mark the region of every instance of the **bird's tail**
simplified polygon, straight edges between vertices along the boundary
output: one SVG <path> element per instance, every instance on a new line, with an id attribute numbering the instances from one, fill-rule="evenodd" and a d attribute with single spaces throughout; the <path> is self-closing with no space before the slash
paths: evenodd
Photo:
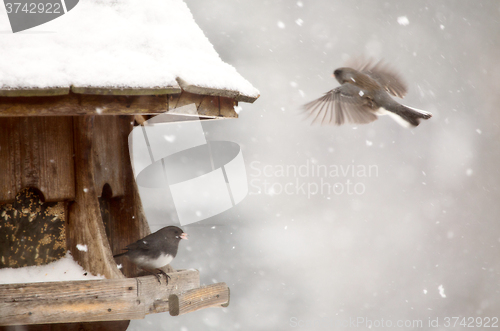
<path id="1" fill-rule="evenodd" d="M 395 120 L 400 124 L 405 127 L 415 127 L 419 125 L 421 119 L 428 119 L 432 117 L 432 114 L 429 112 L 421 110 L 400 104 L 392 105 L 391 106 L 388 113 Z"/>

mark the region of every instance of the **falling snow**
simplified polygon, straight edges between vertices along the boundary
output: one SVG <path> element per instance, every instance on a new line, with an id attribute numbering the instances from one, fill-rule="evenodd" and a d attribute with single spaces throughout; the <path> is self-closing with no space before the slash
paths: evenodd
<path id="1" fill-rule="evenodd" d="M 401 16 L 397 18 L 397 21 L 400 25 L 405 26 L 409 25 L 409 23 L 410 23 L 408 18 L 406 17 L 408 16 Z"/>
<path id="2" fill-rule="evenodd" d="M 175 142 L 176 138 L 176 136 L 174 135 L 164 135 L 164 139 L 168 142 L 172 143 Z"/>
<path id="3" fill-rule="evenodd" d="M 442 298 L 446 298 L 446 296 L 444 292 L 444 288 L 443 285 L 439 285 L 438 289 L 439 291 L 439 293 Z"/>

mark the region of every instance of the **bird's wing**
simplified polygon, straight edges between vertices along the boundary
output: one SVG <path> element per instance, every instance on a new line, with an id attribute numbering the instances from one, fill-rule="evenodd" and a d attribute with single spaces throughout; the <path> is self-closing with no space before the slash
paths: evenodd
<path id="1" fill-rule="evenodd" d="M 408 89 L 407 85 L 398 73 L 398 72 L 385 62 L 381 61 L 376 62 L 370 59 L 368 60 L 358 59 L 354 59 L 350 61 L 349 66 L 356 69 L 369 76 L 373 79 L 377 81 L 386 91 L 394 96 L 402 98 L 406 95 Z"/>
<path id="2" fill-rule="evenodd" d="M 312 123 L 331 124 L 340 125 L 346 123 L 351 123 L 362 124 L 371 122 L 377 119 L 377 117 L 367 103 L 367 99 L 362 97 L 361 89 L 351 84 L 344 84 L 324 94 L 324 96 L 303 105 L 308 118 L 312 118 Z"/>
<path id="3" fill-rule="evenodd" d="M 147 251 L 151 249 L 151 246 L 148 240 L 147 241 L 147 237 L 144 238 L 139 240 L 133 243 L 126 246 L 127 250 L 132 250 Z"/>

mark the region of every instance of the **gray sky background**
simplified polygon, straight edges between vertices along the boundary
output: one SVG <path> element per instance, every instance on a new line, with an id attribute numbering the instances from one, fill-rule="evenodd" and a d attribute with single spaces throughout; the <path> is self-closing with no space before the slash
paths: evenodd
<path id="1" fill-rule="evenodd" d="M 373 322 L 422 321 L 422 329 L 428 329 L 429 320 L 439 319 L 437 330 L 458 330 L 460 325 L 445 327 L 445 317 L 500 318 L 500 252 L 499 177 L 500 27 L 500 3 L 496 1 L 278 1 L 186 0 L 195 19 L 224 61 L 231 64 L 262 93 L 254 104 L 239 104 L 243 109 L 238 120 L 208 123 L 209 139 L 234 141 L 241 145 L 250 182 L 250 195 L 236 207 L 210 219 L 183 227 L 190 235 L 190 242 L 182 242 L 174 268 L 199 268 L 203 284 L 225 281 L 231 289 L 231 302 L 229 308 L 204 310 L 176 318 L 161 313 L 132 323 L 129 330 L 140 330 L 152 325 L 158 330 L 343 330 L 338 324 L 350 319 L 365 318 Z M 330 74 L 351 56 L 369 56 L 387 61 L 400 71 L 410 87 L 404 104 L 432 112 L 434 117 L 412 130 L 404 129 L 387 116 L 367 125 L 334 127 L 311 126 L 300 116 L 300 106 L 338 85 Z M 335 177 L 279 173 L 280 166 L 292 168 L 320 166 L 378 170 L 364 176 L 357 172 Z M 142 198 L 152 224 L 171 224 L 172 210 L 153 197 Z M 320 193 L 309 196 L 299 190 L 290 195 L 279 191 L 280 187 L 321 184 L 322 180 L 345 190 L 339 194 Z M 347 193 L 347 180 L 358 189 L 358 193 Z M 408 26 L 397 23 L 400 16 L 407 16 Z M 275 188 L 266 192 L 263 188 L 265 180 Z M 363 323 L 356 329 L 367 329 Z"/>

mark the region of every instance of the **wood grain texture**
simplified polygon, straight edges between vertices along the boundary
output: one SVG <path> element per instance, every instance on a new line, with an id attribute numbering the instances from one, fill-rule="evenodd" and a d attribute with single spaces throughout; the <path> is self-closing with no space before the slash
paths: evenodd
<path id="1" fill-rule="evenodd" d="M 70 92 L 69 94 L 60 96 L 32 97 L 0 97 L 0 117 L 33 116 L 65 116 L 88 115 L 120 115 L 143 114 L 155 114 L 165 112 L 168 108 L 168 95 L 125 96 L 107 95 L 97 95 L 77 94 Z"/>
<path id="2" fill-rule="evenodd" d="M 177 78 L 177 81 L 183 90 L 195 94 L 206 95 L 226 97 L 227 98 L 233 99 L 244 102 L 252 103 L 258 99 L 261 95 L 253 96 L 243 94 L 238 91 L 224 89 L 220 89 L 201 86 L 195 85 L 197 84 L 192 84 L 180 78 Z"/>
<path id="3" fill-rule="evenodd" d="M 177 104 L 180 98 L 181 94 L 173 94 L 168 96 L 168 108 L 169 110 L 177 108 Z"/>
<path id="4" fill-rule="evenodd" d="M 65 95 L 69 93 L 78 94 L 96 95 L 137 96 L 142 95 L 146 96 L 172 94 L 178 94 L 183 90 L 195 94 L 204 95 L 219 96 L 234 99 L 238 101 L 253 103 L 261 95 L 253 96 L 243 94 L 238 91 L 225 89 L 212 88 L 189 83 L 181 78 L 177 78 L 178 85 L 150 88 L 138 88 L 126 87 L 120 88 L 92 86 L 82 86 L 60 87 L 48 88 L 0 89 L 0 97 L 10 97 L 8 98 L 21 97 L 54 96 Z"/>
<path id="5" fill-rule="evenodd" d="M 92 144 L 94 168 L 94 180 L 98 195 L 99 197 L 105 184 L 110 185 L 112 192 L 112 197 L 123 196 L 126 190 L 125 186 L 130 184 L 125 177 L 125 167 L 130 166 L 130 160 L 128 152 L 128 135 L 132 128 L 133 116 L 127 116 L 128 120 L 124 121 L 118 116 L 96 116 L 94 119 L 93 136 L 93 144 Z"/>
<path id="6" fill-rule="evenodd" d="M 173 294 L 169 296 L 169 309 L 170 315 L 175 316 L 181 315 L 210 307 L 227 307 L 229 304 L 229 289 L 225 283 L 218 283 L 200 287 L 185 292 Z"/>
<path id="7" fill-rule="evenodd" d="M 218 116 L 220 115 L 220 111 L 219 98 L 218 96 L 205 96 L 200 104 L 198 108 L 198 115 Z"/>
<path id="8" fill-rule="evenodd" d="M 0 89 L 0 97 L 23 97 L 44 96 L 53 96 L 64 95 L 69 93 L 70 89 L 69 87 L 56 87 L 52 88 L 43 88 L 21 89 Z"/>
<path id="9" fill-rule="evenodd" d="M 260 96 L 261 95 L 255 96 L 257 97 L 244 95 L 243 94 L 239 94 L 239 95 L 235 97 L 235 101 L 236 100 L 240 102 L 252 103 L 256 101 Z"/>
<path id="10" fill-rule="evenodd" d="M 97 139 L 107 146 L 102 148 L 96 146 L 94 150 L 100 149 L 101 169 L 95 166 L 96 173 L 102 170 L 103 165 L 114 168 L 110 173 L 106 172 L 100 175 L 101 179 L 96 181 L 98 189 L 102 191 L 103 183 L 108 186 L 110 191 L 105 194 L 100 194 L 101 215 L 103 219 L 112 254 L 118 254 L 129 244 L 138 240 L 150 234 L 149 226 L 145 216 L 131 166 L 128 144 L 128 135 L 132 129 L 133 116 L 118 116 L 96 118 L 96 125 L 99 121 L 103 122 L 97 125 L 93 136 L 103 136 Z M 118 263 L 122 264 L 121 272 L 128 277 L 135 277 L 139 275 L 141 270 L 126 259 L 119 259 Z M 113 128 L 113 133 L 103 135 L 98 131 L 106 130 L 106 127 Z M 101 130 L 96 129 L 101 125 Z M 95 151 L 94 155 L 99 154 Z"/>
<path id="11" fill-rule="evenodd" d="M 35 187 L 43 193 L 45 201 L 54 201 L 73 200 L 75 196 L 73 150 L 73 120 L 69 117 L 58 117 L 0 118 L 0 203 L 13 202 L 18 192 L 25 187 Z"/>
<path id="12" fill-rule="evenodd" d="M 201 103 L 204 97 L 203 95 L 188 93 L 190 92 L 183 91 L 179 97 L 176 104 L 175 108 L 177 108 L 188 105 L 194 103 L 197 109 L 199 109 Z"/>
<path id="13" fill-rule="evenodd" d="M 238 105 L 238 102 L 232 99 L 223 97 L 220 97 L 220 116 L 224 117 L 233 118 L 238 118 L 238 115 L 234 109 L 234 107 Z"/>
<path id="14" fill-rule="evenodd" d="M 98 87 L 78 87 L 72 86 L 71 89 L 72 92 L 81 94 L 104 95 L 126 95 L 130 96 L 143 95 L 152 95 L 173 94 L 181 92 L 181 89 L 177 84 L 173 86 L 169 86 L 154 88 L 126 88 L 128 87 L 120 88 Z"/>
<path id="15" fill-rule="evenodd" d="M 199 272 L 195 270 L 181 270 L 170 274 L 171 279 L 167 287 L 163 281 L 160 285 L 155 276 L 147 276 L 135 278 L 95 280 L 85 281 L 53 282 L 18 284 L 6 284 L 0 285 L 0 325 L 16 325 L 83 322 L 140 319 L 144 318 L 146 314 L 168 311 L 168 299 L 171 294 L 186 292 L 199 286 Z"/>
<path id="16" fill-rule="evenodd" d="M 38 96 L 28 97 L 0 97 L 0 117 L 35 116 L 65 116 L 88 115 L 126 115 L 159 114 L 171 109 L 194 103 L 201 114 L 212 115 L 215 108 L 210 104 L 215 102 L 229 104 L 228 99 L 233 104 L 241 100 L 230 95 L 207 94 L 193 93 L 197 90 L 183 90 L 176 94 L 146 95 L 119 95 L 102 93 L 102 95 L 90 94 L 79 94 L 71 92 L 67 95 L 42 97 Z M 228 117 L 235 117 L 233 112 L 228 107 Z M 227 116 L 218 110 L 216 116 Z M 205 103 L 201 104 L 204 99 Z"/>
<path id="17" fill-rule="evenodd" d="M 56 282 L 0 285 L 0 325 L 38 324 L 53 323 L 133 319 L 144 317 L 143 307 L 137 301 L 137 283 L 135 279 L 123 279 L 118 282 L 111 280 Z"/>
<path id="18" fill-rule="evenodd" d="M 75 175 L 76 183 L 76 194 L 74 203 L 72 203 L 69 209 L 69 223 L 67 227 L 68 248 L 71 252 L 75 260 L 86 270 L 94 274 L 99 274 L 103 275 L 107 278 L 124 278 L 123 274 L 119 271 L 112 256 L 102 219 L 94 179 L 94 160 L 92 147 L 93 143 L 94 120 L 94 116 L 83 116 L 74 118 Z M 76 248 L 76 244 L 87 245 L 88 251 L 80 251 Z"/>
<path id="19" fill-rule="evenodd" d="M 171 277 L 167 286 L 165 284 L 163 276 L 161 279 L 161 284 L 159 284 L 155 276 L 146 276 L 135 278 L 138 280 L 139 288 L 138 296 L 141 297 L 146 308 L 146 314 L 165 312 L 169 311 L 169 296 L 174 293 L 180 293 L 194 289 L 200 286 L 199 274 L 198 270 L 190 269 L 188 270 L 180 270 L 176 272 L 167 274 Z"/>
<path id="20" fill-rule="evenodd" d="M 184 91 L 177 99 L 175 95 L 169 96 L 169 110 L 171 110 L 191 104 L 195 105 L 200 118 L 204 118 L 204 116 L 212 118 L 219 117 L 237 118 L 238 114 L 234 111 L 234 106 L 238 104 L 236 100 L 224 97 L 206 95 L 206 96 L 191 93 Z"/>
<path id="21" fill-rule="evenodd" d="M 123 320 L 121 321 L 111 321 L 89 322 L 62 323 L 42 324 L 36 324 L 17 326 L 0 326 L 0 331 L 18 331 L 16 330 L 25 331 L 126 331 L 130 323 L 130 320 Z"/>

